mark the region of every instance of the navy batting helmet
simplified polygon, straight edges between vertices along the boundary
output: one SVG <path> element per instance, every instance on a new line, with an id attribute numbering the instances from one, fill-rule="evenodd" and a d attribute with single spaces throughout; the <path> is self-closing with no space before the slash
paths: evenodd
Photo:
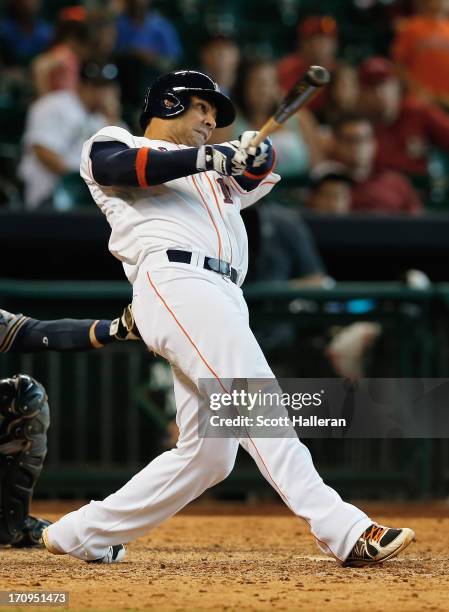
<path id="1" fill-rule="evenodd" d="M 195 95 L 213 104 L 217 110 L 216 127 L 223 127 L 232 123 L 235 118 L 235 109 L 230 99 L 221 92 L 217 84 L 208 76 L 200 72 L 191 70 L 178 70 L 163 75 L 157 78 L 146 93 L 143 108 L 140 117 L 140 125 L 144 132 L 151 117 L 170 118 L 178 116 L 188 109 L 191 96 Z"/>

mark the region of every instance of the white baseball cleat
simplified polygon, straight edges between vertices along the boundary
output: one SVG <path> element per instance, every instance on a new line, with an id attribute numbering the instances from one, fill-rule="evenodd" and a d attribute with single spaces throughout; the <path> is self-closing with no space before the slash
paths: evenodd
<path id="1" fill-rule="evenodd" d="M 111 545 L 108 549 L 107 553 L 102 557 L 97 559 L 85 561 L 88 563 L 97 563 L 95 564 L 104 563 L 115 563 L 120 562 L 124 559 L 126 552 L 124 545 L 120 544 L 121 545 Z M 41 540 L 48 552 L 53 554 L 60 555 L 67 554 L 63 551 L 62 551 L 50 543 L 48 535 L 48 529 L 43 529 Z"/>
<path id="2" fill-rule="evenodd" d="M 110 546 L 107 553 L 103 557 L 93 560 L 88 560 L 87 563 L 97 563 L 95 564 L 103 563 L 107 563 L 107 564 L 120 562 L 125 558 L 126 552 L 125 548 L 123 544 L 115 545 Z"/>
<path id="3" fill-rule="evenodd" d="M 359 567 L 383 562 L 394 557 L 407 547 L 411 542 L 415 540 L 415 534 L 413 530 L 408 528 L 402 528 L 398 529 L 385 527 L 374 523 L 364 531 L 357 541 L 347 558 L 342 565 L 346 567 Z"/>

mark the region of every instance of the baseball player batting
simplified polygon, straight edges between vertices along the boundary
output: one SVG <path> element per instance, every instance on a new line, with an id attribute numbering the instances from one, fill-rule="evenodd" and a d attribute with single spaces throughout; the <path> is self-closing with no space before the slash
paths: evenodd
<path id="1" fill-rule="evenodd" d="M 20 374 L 12 377 L 0 379 L 0 545 L 11 545 L 15 547 L 34 547 L 40 545 L 43 529 L 49 525 L 49 521 L 29 515 L 29 508 L 34 488 L 41 472 L 47 451 L 47 432 L 50 422 L 50 414 L 47 395 L 43 386 L 29 375 Z M 51 350 L 62 351 L 81 351 L 98 348 L 117 340 L 134 340 L 140 337 L 134 325 L 132 310 L 128 305 L 119 318 L 112 320 L 90 320 L 62 319 L 51 321 L 42 321 L 0 309 L 0 353 L 33 353 Z"/>
<path id="2" fill-rule="evenodd" d="M 247 238 L 239 211 L 263 198 L 281 178 L 273 172 L 275 155 L 270 141 L 266 138 L 257 148 L 250 145 L 258 133 L 245 131 L 237 141 L 214 145 L 207 144 L 214 128 L 230 125 L 236 114 L 232 103 L 207 75 L 194 71 L 175 71 L 159 77 L 147 91 L 141 116 L 142 138 L 116 126 L 102 129 L 84 144 L 80 172 L 111 227 L 110 250 L 122 263 L 133 290 L 133 308 L 137 326 L 148 348 L 170 361 L 173 372 L 179 440 L 176 448 L 160 455 L 117 492 L 68 514 L 43 531 L 43 542 L 50 553 L 69 554 L 81 560 L 108 563 L 124 559 L 124 544 L 154 528 L 232 472 L 239 443 L 249 452 L 268 481 L 294 513 L 306 521 L 323 550 L 345 565 L 368 565 L 387 560 L 402 551 L 414 538 L 412 529 L 379 526 L 357 507 L 344 502 L 334 490 L 324 484 L 314 467 L 309 451 L 297 438 L 201 438 L 198 434 L 198 411 L 206 408 L 200 403 L 199 379 L 215 379 L 219 386 L 226 379 L 275 379 L 273 374 L 249 326 L 247 307 L 240 288 L 247 269 Z"/>

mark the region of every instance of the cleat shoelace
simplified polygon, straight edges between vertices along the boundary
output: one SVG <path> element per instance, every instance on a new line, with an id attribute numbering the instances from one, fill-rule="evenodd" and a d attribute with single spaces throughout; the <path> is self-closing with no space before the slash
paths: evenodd
<path id="1" fill-rule="evenodd" d="M 386 532 L 386 528 L 372 524 L 364 533 L 362 537 L 366 540 L 371 540 L 380 544 L 380 541 L 385 533 Z"/>

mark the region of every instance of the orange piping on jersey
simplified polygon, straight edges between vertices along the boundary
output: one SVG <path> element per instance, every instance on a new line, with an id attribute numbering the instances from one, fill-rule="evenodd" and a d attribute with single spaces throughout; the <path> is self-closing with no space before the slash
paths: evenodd
<path id="1" fill-rule="evenodd" d="M 194 175 L 191 175 L 191 177 L 192 181 L 200 196 L 203 203 L 206 208 L 212 223 L 214 227 L 217 234 L 218 242 L 218 259 L 221 259 L 221 255 L 222 247 L 220 234 L 216 224 L 210 210 L 204 197 L 195 179 Z"/>
<path id="2" fill-rule="evenodd" d="M 194 175 L 191 175 L 192 182 L 197 190 L 203 203 L 206 208 L 212 223 L 214 227 L 217 234 L 218 242 L 218 258 L 221 259 L 222 246 L 221 241 L 220 233 L 209 208 L 195 179 Z M 176 145 L 178 149 L 182 150 L 182 147 L 180 145 Z"/>
<path id="3" fill-rule="evenodd" d="M 219 211 L 221 217 L 223 218 L 223 217 L 220 205 L 214 188 L 212 182 L 207 174 L 208 173 L 204 173 L 209 184 L 212 190 L 217 207 Z"/>
<path id="4" fill-rule="evenodd" d="M 213 195 L 218 209 L 227 233 L 230 248 L 231 254 L 230 262 L 228 263 L 232 264 L 233 257 L 232 250 L 232 246 L 230 238 L 222 212 L 217 195 L 216 194 L 214 186 L 207 173 L 204 173 L 209 184 L 212 190 Z"/>
<path id="5" fill-rule="evenodd" d="M 193 177 L 193 173 L 190 178 L 192 179 L 192 183 L 194 184 L 196 189 L 200 195 L 201 200 L 203 201 L 204 206 L 205 206 L 217 234 L 218 242 L 218 259 L 221 259 L 221 240 L 220 233 L 212 215 L 206 201 L 203 197 L 201 190 L 198 186 L 194 176 Z M 182 150 L 182 147 L 178 145 L 175 146 Z"/>
<path id="6" fill-rule="evenodd" d="M 218 375 L 203 356 L 199 349 L 190 336 L 160 293 L 154 284 L 148 271 L 146 273 L 149 282 L 153 290 L 164 306 L 168 311 L 174 320 L 196 352 L 206 367 L 212 374 L 219 384 L 225 393 L 229 393 Z M 280 487 L 276 483 L 258 450 L 253 440 L 250 436 L 245 425 L 245 429 L 249 440 L 254 448 L 270 479 L 273 487 L 285 501 L 289 507 L 291 507 L 288 496 L 284 494 Z"/>
<path id="7" fill-rule="evenodd" d="M 189 334 L 180 322 L 174 313 L 165 300 L 159 292 L 153 282 L 148 271 L 147 272 L 147 277 L 151 286 L 156 294 L 170 314 L 176 323 L 188 340 L 193 347 L 203 363 L 213 376 L 218 382 L 225 393 L 230 393 L 224 386 L 219 376 L 208 363 L 201 353 Z"/>
<path id="8" fill-rule="evenodd" d="M 136 171 L 138 183 L 141 188 L 148 188 L 149 186 L 146 177 L 146 168 L 148 160 L 148 156 L 150 149 L 146 147 L 143 147 L 138 150 L 136 158 Z"/>

